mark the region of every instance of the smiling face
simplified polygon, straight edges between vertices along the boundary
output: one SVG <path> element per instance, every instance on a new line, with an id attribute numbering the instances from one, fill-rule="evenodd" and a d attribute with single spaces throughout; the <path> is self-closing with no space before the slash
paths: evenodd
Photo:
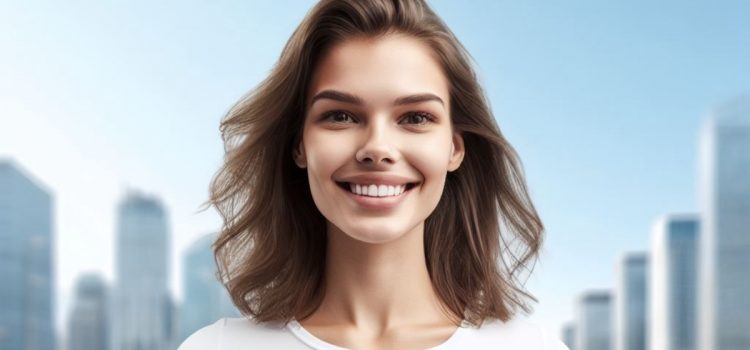
<path id="1" fill-rule="evenodd" d="M 331 48 L 316 67 L 308 91 L 302 140 L 295 149 L 294 160 L 297 165 L 307 169 L 310 189 L 315 204 L 332 227 L 357 240 L 372 243 L 388 242 L 420 227 L 437 205 L 442 194 L 447 173 L 458 168 L 464 155 L 463 139 L 451 128 L 448 82 L 430 48 L 415 38 L 397 35 L 374 39 L 350 39 Z"/>

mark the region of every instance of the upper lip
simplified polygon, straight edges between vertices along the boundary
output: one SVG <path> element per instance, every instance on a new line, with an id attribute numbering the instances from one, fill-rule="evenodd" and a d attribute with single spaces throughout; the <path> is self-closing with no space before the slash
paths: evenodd
<path id="1" fill-rule="evenodd" d="M 410 183 L 415 183 L 419 181 L 410 178 L 398 175 L 390 174 L 360 174 L 358 175 L 349 176 L 337 179 L 336 181 L 342 182 L 346 182 L 363 185 L 368 185 L 372 184 L 379 185 L 404 185 Z"/>

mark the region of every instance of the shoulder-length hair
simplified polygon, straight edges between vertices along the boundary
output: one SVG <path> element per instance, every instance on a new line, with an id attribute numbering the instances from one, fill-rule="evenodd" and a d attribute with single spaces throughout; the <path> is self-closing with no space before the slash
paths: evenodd
<path id="1" fill-rule="evenodd" d="M 238 310 L 260 322 L 280 321 L 286 323 L 296 316 L 312 314 L 322 302 L 327 236 L 325 219 L 313 202 L 305 169 L 298 168 L 293 161 L 293 150 L 301 136 L 309 83 L 316 64 L 329 47 L 353 37 L 380 37 L 394 33 L 411 36 L 427 44 L 434 52 L 450 85 L 451 124 L 464 138 L 465 156 L 460 167 L 447 175 L 444 191 L 438 205 L 425 221 L 424 247 L 430 278 L 451 319 L 462 319 L 476 326 L 489 317 L 507 321 L 521 308 L 528 313 L 530 309 L 525 298 L 538 302 L 519 282 L 519 268 L 537 260 L 543 237 L 543 225 L 528 195 L 520 159 L 499 130 L 470 62 L 470 55 L 444 23 L 423 0 L 323 0 L 314 6 L 293 33 L 268 77 L 238 101 L 227 113 L 220 126 L 226 153 L 224 163 L 211 181 L 208 203 L 216 207 L 225 222 L 213 246 L 218 269 L 217 276 L 225 286 Z"/>

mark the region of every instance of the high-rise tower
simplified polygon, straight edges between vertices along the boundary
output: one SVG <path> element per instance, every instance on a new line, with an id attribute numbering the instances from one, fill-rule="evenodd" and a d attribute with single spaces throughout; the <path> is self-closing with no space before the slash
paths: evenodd
<path id="1" fill-rule="evenodd" d="M 114 350 L 162 350 L 172 348 L 173 336 L 173 307 L 169 290 L 169 230 L 166 211 L 160 200 L 132 191 L 119 204 L 117 216 L 116 259 L 116 273 L 113 293 L 112 344 Z"/>
<path id="2" fill-rule="evenodd" d="M 748 271 L 750 265 L 750 95 L 731 100 L 711 111 L 708 120 L 701 132 L 700 149 L 700 190 L 702 222 L 699 248 L 699 323 L 698 330 L 700 350 L 750 350 L 750 275 Z"/>
<path id="3" fill-rule="evenodd" d="M 52 253 L 54 245 L 52 228 L 53 214 L 53 201 L 50 191 L 10 160 L 0 160 L 0 297 L 0 350 L 51 350 L 55 349 L 54 316 L 54 270 Z"/>

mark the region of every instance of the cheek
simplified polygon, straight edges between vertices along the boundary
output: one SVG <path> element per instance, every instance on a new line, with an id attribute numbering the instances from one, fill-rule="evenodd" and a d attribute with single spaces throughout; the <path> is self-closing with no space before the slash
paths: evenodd
<path id="1" fill-rule="evenodd" d="M 416 169 L 420 171 L 427 181 L 434 181 L 436 177 L 445 177 L 449 163 L 450 141 L 446 142 L 443 138 L 425 138 L 418 143 L 407 147 L 409 157 L 409 161 Z"/>
<path id="2" fill-rule="evenodd" d="M 448 155 L 450 151 L 450 143 L 446 144 L 444 141 L 436 140 L 434 141 L 425 141 L 418 147 L 413 148 L 408 155 L 408 160 L 411 165 L 419 171 L 424 178 L 424 182 L 420 191 L 423 201 L 420 206 L 430 214 L 436 208 L 444 190 L 445 183 L 449 162 Z"/>
<path id="3" fill-rule="evenodd" d="M 308 171 L 311 181 L 315 181 L 322 186 L 328 183 L 333 184 L 332 179 L 332 174 L 352 157 L 349 147 L 345 147 L 341 139 L 330 137 L 323 137 L 326 135 L 312 135 L 312 133 L 305 144 Z"/>

